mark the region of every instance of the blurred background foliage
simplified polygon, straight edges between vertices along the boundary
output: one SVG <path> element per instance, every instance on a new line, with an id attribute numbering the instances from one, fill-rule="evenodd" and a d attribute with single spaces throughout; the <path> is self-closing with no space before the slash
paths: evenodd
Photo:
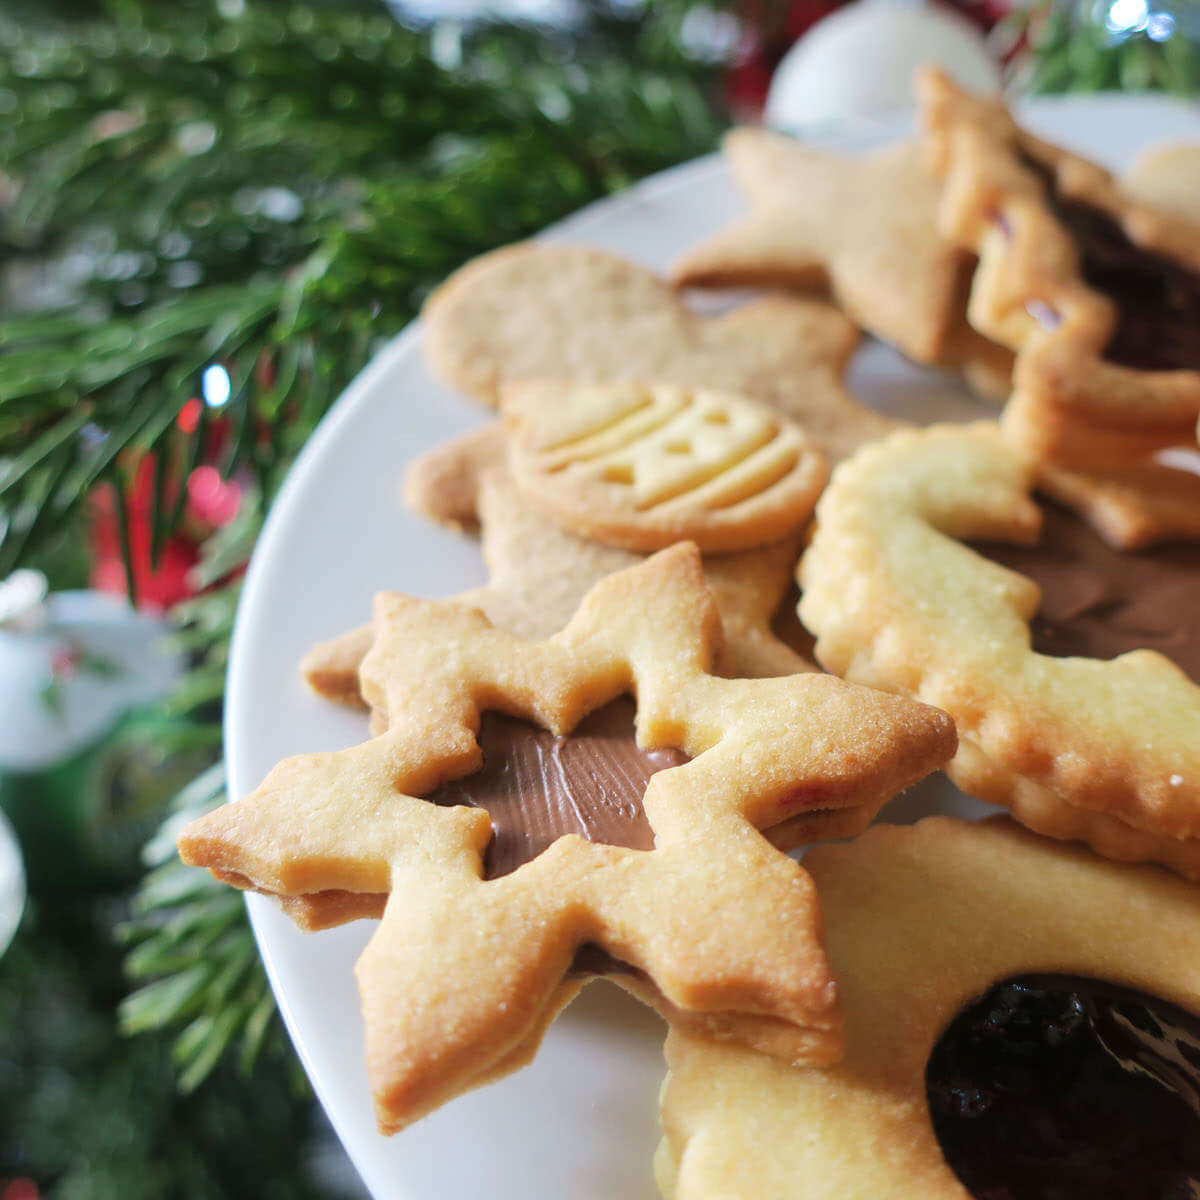
<path id="1" fill-rule="evenodd" d="M 312 4 L 270 0 L 9 0 L 0 11 L 0 582 L 18 566 L 44 569 L 56 589 L 93 583 L 170 613 L 187 669 L 165 702 L 135 716 L 68 778 L 86 802 L 21 830 L 33 893 L 15 943 L 0 963 L 0 1197 L 304 1197 L 331 1193 L 313 1164 L 313 1110 L 266 985 L 239 895 L 178 864 L 172 842 L 179 821 L 225 798 L 219 746 L 224 670 L 241 569 L 288 464 L 333 400 L 379 346 L 411 319 L 429 289 L 470 256 L 519 238 L 648 173 L 713 149 L 734 105 L 750 100 L 786 44 L 836 3 L 695 4 L 692 0 L 578 0 L 560 25 L 454 21 L 408 26 L 379 3 Z M 1040 90 L 1126 86 L 1196 89 L 1195 45 L 1100 34 L 1087 6 L 1057 3 L 1011 13 L 992 3 L 982 17 L 1024 50 L 1025 83 Z M 0 801 L 43 800 L 28 781 L 0 781 Z M 100 829 L 99 843 L 78 837 L 81 822 Z"/>
<path id="2" fill-rule="evenodd" d="M 170 609 L 189 669 L 167 700 L 102 749 L 129 779 L 156 781 L 153 805 L 110 805 L 107 774 L 83 819 L 112 826 L 103 863 L 85 859 L 67 827 L 22 837 L 34 892 L 16 943 L 0 963 L 0 1186 L 30 1186 L 55 1197 L 310 1196 L 312 1106 L 273 1007 L 238 894 L 177 863 L 169 825 L 138 854 L 173 779 L 179 818 L 225 798 L 219 754 L 220 698 L 240 567 L 287 464 L 335 397 L 376 348 L 412 317 L 428 289 L 469 256 L 535 230 L 633 179 L 713 148 L 723 121 L 711 99 L 718 63 L 683 50 L 684 4 L 584 7 L 570 29 L 488 24 L 406 28 L 378 5 L 136 0 L 34 2 L 0 16 L 0 580 L 19 565 L 44 568 L 56 588 L 114 581 L 143 603 Z M 191 482 L 203 467 L 235 494 L 235 512 L 197 513 Z"/>

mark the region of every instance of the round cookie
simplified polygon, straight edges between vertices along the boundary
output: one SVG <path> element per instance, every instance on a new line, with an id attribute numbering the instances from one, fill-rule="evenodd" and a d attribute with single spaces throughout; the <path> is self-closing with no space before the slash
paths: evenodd
<path id="1" fill-rule="evenodd" d="M 510 433 L 509 464 L 514 482 L 527 499 L 572 533 L 630 550 L 653 551 L 681 540 L 694 541 L 704 553 L 744 550 L 778 541 L 802 529 L 828 476 L 827 463 L 798 426 L 760 402 L 735 393 L 635 382 L 600 385 L 533 382 L 507 386 L 502 392 L 502 412 Z"/>
<path id="2" fill-rule="evenodd" d="M 1105 548 L 1080 521 L 1073 526 L 1075 542 L 1022 559 L 1021 571 L 1040 570 L 1048 603 L 1037 583 L 960 542 L 970 538 L 1028 545 L 1036 542 L 1042 517 L 1032 500 L 1033 468 L 992 423 L 900 433 L 870 446 L 837 469 L 817 509 L 817 531 L 801 565 L 801 621 L 816 635 L 816 656 L 826 668 L 854 681 L 921 698 L 952 713 L 960 734 L 959 752 L 947 770 L 959 787 L 983 799 L 1008 806 L 1020 821 L 1052 837 L 1081 839 L 1113 859 L 1159 861 L 1192 878 L 1200 878 L 1200 689 L 1181 666 L 1198 673 L 1196 642 L 1200 635 L 1200 547 L 1186 543 L 1128 557 L 1114 553 L 1101 571 Z M 1031 625 L 1056 624 L 1062 637 L 1050 647 L 1063 658 L 1037 652 Z M 1125 639 L 1102 647 L 1113 661 L 1079 654 L 1091 638 L 1116 630 Z M 1078 577 L 1065 594 L 1050 568 L 1073 561 Z M 1149 579 L 1149 563 L 1165 573 L 1140 594 L 1137 585 Z"/>
<path id="3" fill-rule="evenodd" d="M 850 844 L 816 847 L 804 859 L 821 892 L 829 952 L 837 972 L 846 1020 L 847 1055 L 832 1067 L 795 1069 L 733 1046 L 672 1030 L 665 1049 L 670 1069 L 661 1100 L 665 1141 L 655 1164 L 664 1195 L 679 1200 L 967 1200 L 973 1196 L 1027 1194 L 1002 1190 L 1037 1150 L 1039 1129 L 1027 1125 L 1020 1140 L 1001 1147 L 992 1190 L 966 1187 L 943 1153 L 926 1095 L 937 1101 L 941 1084 L 930 1055 L 957 1014 L 999 982 L 1036 972 L 1081 977 L 1140 990 L 1185 1010 L 1177 1026 L 1146 1030 L 1140 1063 L 1197 1085 L 1200 1018 L 1200 891 L 1158 869 L 1115 864 L 1029 834 L 1005 818 L 976 823 L 934 817 L 908 827 L 878 825 Z M 1033 1194 L 1065 1196 L 1185 1195 L 1186 1191 L 1152 1190 L 1149 1178 L 1165 1157 L 1165 1136 L 1153 1160 L 1125 1160 L 1145 1190 L 1105 1191 L 1063 1148 L 1051 1166 L 1084 1187 Z M 1101 1121 L 1113 1111 L 1112 1097 L 1088 1096 L 1084 1112 L 1101 1161 L 1109 1138 L 1119 1160 L 1121 1144 Z M 1146 1110 L 1136 1102 L 1126 1106 L 1131 1124 L 1141 1123 L 1142 1150 L 1160 1131 L 1146 1128 Z M 985 1128 L 989 1098 L 963 1090 L 962 1098 Z M 1195 1140 L 1184 1137 L 1175 1147 L 1200 1172 Z M 1198 1115 L 1182 1101 L 1184 1135 Z M 1170 1035 L 1191 1054 L 1190 1069 Z M 958 1170 L 967 1174 L 972 1164 L 955 1156 Z"/>

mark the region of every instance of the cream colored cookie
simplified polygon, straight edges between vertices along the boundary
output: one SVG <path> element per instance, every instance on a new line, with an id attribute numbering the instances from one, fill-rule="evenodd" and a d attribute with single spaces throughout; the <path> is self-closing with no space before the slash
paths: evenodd
<path id="1" fill-rule="evenodd" d="M 818 506 L 817 532 L 801 564 L 801 619 L 816 637 L 816 656 L 826 668 L 857 682 L 917 697 L 950 711 L 960 729 L 959 753 L 947 772 L 961 788 L 985 800 L 1007 805 L 1022 823 L 1053 837 L 1082 839 L 1112 858 L 1160 862 L 1200 879 L 1200 687 L 1158 650 L 1136 649 L 1106 662 L 1090 657 L 1051 657 L 1032 651 L 1030 627 L 1041 599 L 1038 585 L 959 543 L 966 538 L 1025 544 L 1036 541 L 1041 517 L 1030 495 L 1034 465 L 1006 443 L 995 425 L 983 424 L 900 433 L 869 447 L 838 469 Z M 1109 583 L 1101 578 L 1072 609 L 1107 629 L 1119 617 L 1129 645 L 1155 645 L 1172 654 L 1177 631 L 1196 619 L 1200 570 L 1182 569 L 1166 585 L 1110 617 Z M 1147 568 L 1131 558 L 1129 570 L 1111 578 L 1133 585 Z M 1153 610 L 1157 600 L 1169 605 L 1166 618 Z"/>
<path id="2" fill-rule="evenodd" d="M 1200 1015 L 1200 891 L 1156 868 L 1122 866 L 1034 836 L 1003 819 L 974 823 L 932 817 L 911 827 L 877 825 L 851 844 L 816 848 L 804 858 L 821 895 L 830 956 L 837 973 L 846 1019 L 846 1055 L 836 1066 L 795 1070 L 743 1048 L 673 1031 L 665 1049 L 670 1069 L 661 1100 L 665 1137 L 656 1165 L 663 1194 L 677 1200 L 970 1200 L 972 1195 L 947 1163 L 933 1126 L 926 1097 L 926 1065 L 937 1041 L 959 1010 L 1003 980 L 1034 972 L 1089 977 L 1141 990 Z"/>
<path id="3" fill-rule="evenodd" d="M 976 330 L 1016 351 L 1013 404 L 1021 411 L 1009 421 L 1010 431 L 1053 470 L 1078 475 L 1071 490 L 1094 501 L 1081 510 L 1091 514 L 1098 504 L 1110 516 L 1104 531 L 1111 539 L 1127 527 L 1150 539 L 1195 534 L 1195 521 L 1182 523 L 1173 515 L 1191 501 L 1187 476 L 1158 467 L 1155 455 L 1164 450 L 1193 447 L 1200 408 L 1200 225 L 1138 201 L 1099 166 L 1039 140 L 1017 126 L 1001 102 L 965 94 L 943 72 L 930 70 L 920 80 L 928 162 L 944 183 L 938 223 L 944 235 L 978 255 L 967 312 Z M 1119 487 L 1103 486 L 1103 501 L 1094 500 L 1101 483 L 1086 476 L 1137 468 Z M 1163 501 L 1176 484 L 1175 504 Z"/>
<path id="4" fill-rule="evenodd" d="M 570 532 L 630 550 L 654 551 L 680 540 L 693 540 L 704 553 L 743 550 L 772 543 L 800 532 L 829 474 L 824 458 L 795 425 L 765 405 L 738 394 L 636 382 L 603 385 L 533 382 L 508 386 L 502 390 L 502 411 L 509 434 L 508 464 L 515 484 L 524 496 Z"/>
<path id="5" fill-rule="evenodd" d="M 421 601 L 390 592 L 377 597 L 375 639 L 360 674 L 368 701 L 390 715 L 387 732 L 355 749 L 286 759 L 249 798 L 222 806 L 189 825 L 178 839 L 183 859 L 280 897 L 340 892 L 389 895 L 382 919 L 357 967 L 367 1038 L 368 1067 L 381 1130 L 395 1131 L 454 1095 L 524 1061 L 574 986 L 571 968 L 583 946 L 595 946 L 642 979 L 690 1024 L 797 1061 L 828 1062 L 842 1050 L 836 989 L 824 959 L 816 897 L 804 871 L 756 830 L 787 823 L 844 836 L 865 826 L 885 800 L 953 754 L 954 726 L 942 712 L 815 673 L 772 680 L 725 680 L 710 674 L 721 626 L 694 546 L 683 543 L 594 586 L 567 627 L 545 642 L 525 642 L 494 627 L 479 610 L 455 601 Z M 610 731 L 615 699 L 636 696 L 636 739 Z"/>
<path id="6" fill-rule="evenodd" d="M 435 522 L 457 530 L 478 531 L 480 518 L 479 481 L 486 474 L 507 467 L 507 442 L 502 423 L 497 421 L 483 425 L 448 440 L 410 460 L 404 468 L 403 489 L 404 501 L 409 508 Z"/>
<path id="7" fill-rule="evenodd" d="M 1039 469 L 1039 488 L 1081 514 L 1115 547 L 1133 550 L 1180 538 L 1194 541 L 1200 538 L 1200 478 L 1194 466 L 1180 467 L 1170 465 L 1177 455 L 1196 456 L 1197 452 L 1178 449 L 1156 453 L 1153 461 L 1144 465 L 1086 471 L 1073 471 L 1046 464 Z"/>
<path id="8" fill-rule="evenodd" d="M 642 562 L 642 556 L 567 534 L 521 499 L 506 472 L 491 468 L 470 484 L 471 507 L 461 513 L 463 525 L 479 523 L 489 583 L 459 595 L 458 601 L 477 607 L 498 627 L 525 639 L 546 639 L 564 627 L 587 591 L 604 577 Z M 738 554 L 706 556 L 703 560 L 706 581 L 721 615 L 724 634 L 715 662 L 722 674 L 747 678 L 773 677 L 818 670 L 811 656 L 811 640 L 795 618 L 791 582 L 800 544 L 792 540 Z M 325 698 L 354 706 L 364 705 L 358 671 L 375 637 L 370 624 L 316 646 L 304 658 L 300 671 L 311 687 Z M 357 919 L 381 917 L 387 896 L 324 892 L 312 896 L 275 897 L 298 926 L 315 931 Z M 803 843 L 811 831 L 802 823 L 788 822 L 769 831 L 770 841 L 786 850 Z M 436 452 L 427 456 L 430 469 L 425 476 L 438 496 L 456 504 L 463 490 L 452 482 L 442 494 L 439 481 L 447 477 Z M 371 713 L 371 731 L 379 734 L 387 728 L 387 713 L 377 708 Z M 446 443 L 446 460 L 457 465 L 464 458 L 456 444 Z M 466 458 L 481 465 L 490 458 L 468 450 Z M 667 1011 L 663 999 L 655 1007 Z"/>
<path id="9" fill-rule="evenodd" d="M 1142 446 L 1136 433 L 1092 435 L 1072 413 L 1048 405 L 1032 403 L 1027 393 L 1016 393 L 1005 410 L 1002 425 L 1008 439 L 1030 451 L 1039 462 L 1039 487 L 1085 517 L 1114 547 L 1134 549 L 1177 538 L 1200 539 L 1200 446 L 1161 447 L 1153 434 Z M 1086 465 L 1071 465 L 1083 456 Z"/>
<path id="10" fill-rule="evenodd" d="M 565 625 L 588 590 L 602 578 L 641 562 L 642 556 L 568 534 L 522 499 L 505 471 L 492 469 L 470 483 L 471 504 L 461 523 L 480 522 L 482 550 L 490 582 L 457 598 L 482 610 L 495 625 L 521 638 L 549 638 Z M 767 677 L 816 670 L 814 663 L 772 632 L 772 622 L 786 598 L 799 550 L 799 540 L 792 539 L 739 554 L 707 556 L 704 561 L 705 576 L 721 615 L 724 631 L 720 670 L 735 677 Z M 315 646 L 303 660 L 300 671 L 313 689 L 330 700 L 356 705 L 362 704 L 358 671 L 374 637 L 371 626 L 365 626 Z M 428 479 L 442 478 L 434 454 Z M 373 727 L 378 731 L 386 725 L 386 715 L 378 713 Z M 457 462 L 459 450 L 447 443 L 447 457 Z M 461 496 L 461 488 L 451 483 L 448 495 Z"/>
<path id="11" fill-rule="evenodd" d="M 823 452 L 837 458 L 896 424 L 856 403 L 839 379 L 859 340 L 856 329 L 842 313 L 822 301 L 774 296 L 754 301 L 717 317 L 698 316 L 668 285 L 639 266 L 601 252 L 563 245 L 528 243 L 486 254 L 458 271 L 430 297 L 423 314 L 428 358 L 437 375 L 494 408 L 505 384 L 534 380 L 568 380 L 587 384 L 650 380 L 688 387 L 738 392 L 776 408 L 795 421 Z"/>
<path id="12" fill-rule="evenodd" d="M 688 252 L 675 268 L 674 279 L 679 285 L 779 287 L 813 290 L 828 288 L 855 323 L 921 362 L 962 362 L 961 346 L 951 335 L 964 306 L 959 277 L 967 266 L 967 255 L 937 231 L 937 213 L 940 189 L 922 165 L 919 145 L 905 143 L 862 156 L 834 155 L 807 147 L 782 134 L 758 128 L 741 128 L 726 135 L 723 155 L 751 206 L 747 215 Z"/>
<path id="13" fill-rule="evenodd" d="M 1200 224 L 1200 143 L 1190 142 L 1153 146 L 1141 152 L 1120 178 L 1120 188 L 1141 202 Z"/>
<path id="14" fill-rule="evenodd" d="M 967 311 L 973 327 L 1018 352 L 1016 388 L 1079 410 L 1098 427 L 1191 440 L 1200 406 L 1200 371 L 1131 366 L 1108 356 L 1121 319 L 1110 290 L 1090 285 L 1084 277 L 1084 235 L 1070 214 L 1079 212 L 1105 224 L 1103 237 L 1124 238 L 1126 253 L 1143 255 L 1153 269 L 1200 272 L 1200 227 L 1137 203 L 1121 193 L 1112 177 L 1098 166 L 1031 136 L 1017 125 L 1000 102 L 964 93 L 941 71 L 929 69 L 919 79 L 928 163 L 943 182 L 939 221 L 944 234 L 980 256 Z M 1167 344 L 1164 337 L 1145 346 L 1146 355 L 1157 355 Z"/>

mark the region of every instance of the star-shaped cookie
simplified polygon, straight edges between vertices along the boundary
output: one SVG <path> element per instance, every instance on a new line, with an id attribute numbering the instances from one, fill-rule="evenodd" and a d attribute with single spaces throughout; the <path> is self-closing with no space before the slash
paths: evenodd
<path id="1" fill-rule="evenodd" d="M 1161 446 L 1154 434 L 1141 446 L 1136 432 L 1094 434 L 1079 414 L 1024 392 L 1016 392 L 1002 415 L 1004 432 L 1013 443 L 1031 452 L 1038 461 L 1039 487 L 1080 514 L 1113 546 L 1130 551 L 1173 539 L 1200 539 L 1200 450 L 1195 443 Z M 1081 450 L 1101 462 L 1076 462 Z"/>
<path id="2" fill-rule="evenodd" d="M 480 526 L 482 551 L 490 576 L 488 584 L 458 595 L 458 601 L 480 608 L 494 625 L 525 639 L 548 638 L 565 626 L 587 591 L 604 577 L 637 564 L 643 557 L 566 533 L 522 499 L 505 470 L 488 465 L 494 457 L 485 440 L 466 435 L 415 461 L 417 486 L 410 471 L 408 489 L 418 510 L 434 509 L 439 520 Z M 789 587 L 800 544 L 793 539 L 747 552 L 703 557 L 705 578 L 721 616 L 724 633 L 717 660 L 720 673 L 734 677 L 763 678 L 817 670 L 810 653 L 811 639 L 795 616 L 794 588 Z M 368 624 L 313 647 L 301 664 L 301 673 L 313 689 L 327 699 L 357 707 L 364 704 L 358 673 L 374 639 L 374 627 Z M 381 917 L 387 896 L 323 891 L 319 894 L 275 898 L 299 926 L 313 932 L 357 919 Z M 371 731 L 378 734 L 387 727 L 387 713 L 372 708 Z M 775 830 L 771 839 L 787 848 L 784 830 Z"/>
<path id="3" fill-rule="evenodd" d="M 389 716 L 387 732 L 352 750 L 302 756 L 282 762 L 253 794 L 194 821 L 179 837 L 181 857 L 240 884 L 287 897 L 329 892 L 389 895 L 382 919 L 357 968 L 366 1029 L 368 1065 L 381 1130 L 393 1132 L 463 1090 L 515 1067 L 530 1057 L 548 1023 L 578 986 L 573 969 L 592 974 L 597 952 L 683 1026 L 737 1039 L 792 1061 L 829 1062 L 842 1050 L 837 993 L 822 949 L 817 898 L 805 872 L 757 831 L 785 824 L 812 836 L 847 836 L 863 828 L 886 799 L 945 761 L 955 748 L 953 725 L 939 710 L 814 673 L 771 680 L 728 680 L 710 674 L 721 628 L 694 546 L 684 543 L 596 584 L 565 629 L 544 642 L 525 642 L 494 627 L 479 610 L 455 601 L 423 601 L 388 592 L 377 597 L 375 641 L 361 671 L 366 698 Z M 636 738 L 622 731 L 621 696 L 636 699 Z"/>
<path id="4" fill-rule="evenodd" d="M 588 590 L 605 577 L 643 561 L 642 555 L 599 544 L 564 531 L 522 498 L 505 470 L 488 465 L 489 454 L 475 454 L 475 435 L 467 435 L 415 461 L 407 489 L 418 510 L 480 526 L 482 553 L 490 574 L 488 584 L 458 596 L 460 601 L 480 608 L 495 625 L 522 638 L 548 638 L 564 627 Z M 751 678 L 793 674 L 818 668 L 792 646 L 801 639 L 784 640 L 773 631 L 773 623 L 782 614 L 800 544 L 796 538 L 742 553 L 705 556 L 704 575 L 721 615 L 724 637 L 718 666 L 723 674 Z M 356 705 L 362 703 L 358 670 L 373 641 L 373 628 L 367 625 L 315 646 L 301 663 L 301 672 L 315 691 L 331 700 Z M 387 720 L 377 712 L 372 729 L 381 731 Z"/>
<path id="5" fill-rule="evenodd" d="M 921 362 L 963 362 L 990 352 L 985 339 L 964 331 L 961 315 L 965 304 L 966 255 L 936 231 L 939 186 L 922 166 L 918 145 L 905 143 L 862 156 L 833 155 L 806 147 L 788 136 L 762 129 L 744 128 L 731 131 L 724 143 L 724 156 L 751 206 L 746 216 L 687 253 L 675 268 L 674 279 L 679 285 L 781 287 L 812 291 L 828 289 L 857 324 Z"/>

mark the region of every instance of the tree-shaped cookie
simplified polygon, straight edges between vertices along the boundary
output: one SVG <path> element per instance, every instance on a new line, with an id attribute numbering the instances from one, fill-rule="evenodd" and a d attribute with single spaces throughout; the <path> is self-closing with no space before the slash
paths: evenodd
<path id="1" fill-rule="evenodd" d="M 361 672 L 368 699 L 388 713 L 387 732 L 352 750 L 287 759 L 250 796 L 198 819 L 180 835 L 180 854 L 237 882 L 284 896 L 336 891 L 389 895 L 381 922 L 358 965 L 370 1073 L 381 1129 L 394 1131 L 460 1091 L 524 1062 L 573 988 L 573 963 L 586 972 L 595 946 L 682 1023 L 741 1040 L 794 1061 L 829 1061 L 841 1051 L 836 991 L 822 949 L 816 896 L 803 870 L 757 831 L 788 823 L 805 836 L 844 836 L 863 828 L 884 800 L 946 759 L 955 745 L 952 723 L 940 711 L 813 674 L 769 680 L 726 680 L 709 673 L 721 629 L 693 546 L 683 544 L 596 584 L 566 628 L 546 642 L 525 642 L 493 627 L 478 610 L 452 601 L 421 601 L 386 592 L 377 599 L 375 642 Z M 636 700 L 636 742 L 619 705 L 622 695 Z"/>

